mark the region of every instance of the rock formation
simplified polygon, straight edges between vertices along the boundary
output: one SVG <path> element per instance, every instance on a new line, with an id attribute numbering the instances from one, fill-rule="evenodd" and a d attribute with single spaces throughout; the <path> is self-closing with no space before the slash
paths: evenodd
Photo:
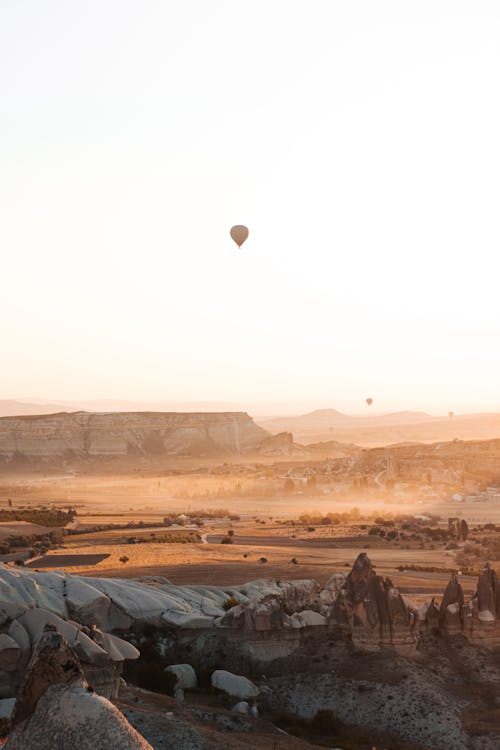
<path id="1" fill-rule="evenodd" d="M 211 676 L 211 683 L 212 687 L 222 692 L 232 698 L 237 698 L 241 701 L 247 700 L 255 698 L 259 695 L 259 689 L 247 678 L 240 675 L 236 675 L 224 670 L 215 670 Z"/>
<path id="2" fill-rule="evenodd" d="M 466 541 L 468 536 L 468 525 L 466 521 L 457 517 L 450 517 L 448 520 L 448 530 L 450 534 L 453 538 L 458 541 Z"/>
<path id="3" fill-rule="evenodd" d="M 133 645 L 111 634 L 102 632 L 94 626 L 87 627 L 71 620 L 66 606 L 64 594 L 61 587 L 59 602 L 56 589 L 51 589 L 49 580 L 47 588 L 37 585 L 29 575 L 20 579 L 25 586 L 14 586 L 17 577 L 10 578 L 8 568 L 4 567 L 0 572 L 0 698 L 11 698 L 16 695 L 33 653 L 47 626 L 57 629 L 78 655 L 86 677 L 98 692 L 110 698 L 117 697 L 124 660 L 138 658 L 139 652 Z M 32 598 L 28 595 L 30 591 L 38 596 Z"/>
<path id="4" fill-rule="evenodd" d="M 344 633 L 350 633 L 353 642 L 356 646 L 373 650 L 385 645 L 413 649 L 417 642 L 418 628 L 418 614 L 415 608 L 405 601 L 390 579 L 377 575 L 366 553 L 360 553 L 343 585 L 339 585 L 338 577 L 333 583 L 338 592 L 329 615 L 329 624 Z"/>
<path id="5" fill-rule="evenodd" d="M 500 584 L 494 571 L 488 565 L 480 574 L 476 594 L 466 603 L 458 575 L 452 575 L 439 604 L 433 599 L 418 610 L 404 598 L 389 578 L 377 575 L 366 553 L 358 555 L 350 574 L 336 573 L 323 588 L 311 580 L 281 581 L 264 579 L 233 587 L 197 586 L 177 586 L 159 577 L 150 580 L 83 578 L 60 572 L 43 573 L 0 565 L 0 698 L 12 698 L 16 693 L 34 647 L 47 624 L 55 626 L 77 653 L 88 681 L 105 697 L 117 696 L 124 660 L 137 658 L 139 652 L 132 644 L 114 635 L 115 630 L 141 647 L 141 633 L 156 631 L 166 659 L 188 661 L 194 664 L 208 660 L 215 666 L 233 665 L 265 664 L 300 652 L 313 631 L 331 640 L 353 644 L 358 649 L 373 651 L 389 648 L 409 655 L 416 649 L 421 633 L 440 633 L 445 636 L 465 635 L 471 643 L 491 648 L 500 645 Z M 221 651 L 228 655 L 226 663 L 218 661 Z M 238 602 L 226 611 L 228 601 Z"/>
<path id="6" fill-rule="evenodd" d="M 96 413 L 76 412 L 54 414 L 0 418 L 0 462 L 9 465 L 38 462 L 59 463 L 64 460 L 77 460 L 81 461 L 141 457 L 152 459 L 173 455 L 200 456 L 215 454 L 236 454 L 256 448 L 262 441 L 268 438 L 268 433 L 260 427 L 245 413 L 164 413 L 158 412 L 116 413 Z"/>
<path id="7" fill-rule="evenodd" d="M 14 727 L 7 741 L 6 750 L 25 750 L 30 747 L 39 750 L 52 750 L 59 748 L 66 750 L 95 750 L 99 748 L 119 748 L 123 750 L 152 750 L 151 746 L 130 725 L 125 718 L 107 699 L 97 695 L 85 680 L 77 655 L 64 638 L 53 626 L 46 626 L 35 648 L 16 702 L 13 720 Z"/>

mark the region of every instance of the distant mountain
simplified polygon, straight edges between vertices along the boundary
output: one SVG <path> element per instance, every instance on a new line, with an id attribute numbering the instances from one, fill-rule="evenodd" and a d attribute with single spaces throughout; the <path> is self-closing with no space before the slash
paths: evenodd
<path id="1" fill-rule="evenodd" d="M 329 444 L 333 441 L 367 447 L 404 443 L 450 441 L 456 438 L 462 440 L 485 440 L 500 438 L 500 414 L 496 413 L 470 414 L 450 416 L 432 416 L 424 412 L 416 411 L 405 411 L 383 414 L 347 415 L 332 409 L 325 409 L 298 416 L 277 417 L 270 419 L 256 419 L 257 423 L 265 429 L 273 433 L 286 431 L 293 433 L 293 440 L 309 448 L 312 444 L 315 451 L 323 449 L 317 443 Z"/>
<path id="2" fill-rule="evenodd" d="M 424 412 L 405 411 L 386 414 L 349 415 L 333 409 L 320 409 L 303 415 L 278 417 L 257 421 L 266 429 L 272 432 L 290 431 L 295 432 L 321 430 L 343 426 L 379 425 L 412 424 L 434 420 L 432 416 Z"/>

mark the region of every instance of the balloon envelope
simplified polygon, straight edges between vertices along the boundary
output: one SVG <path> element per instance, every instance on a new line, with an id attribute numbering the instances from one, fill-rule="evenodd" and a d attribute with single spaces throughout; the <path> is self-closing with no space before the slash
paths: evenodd
<path id="1" fill-rule="evenodd" d="M 249 231 L 247 227 L 243 225 L 236 225 L 231 228 L 230 233 L 231 237 L 238 246 L 239 248 L 243 244 L 248 237 Z"/>
<path id="2" fill-rule="evenodd" d="M 373 399 L 372 398 L 368 398 L 367 397 L 366 402 L 370 407 L 373 402 Z"/>

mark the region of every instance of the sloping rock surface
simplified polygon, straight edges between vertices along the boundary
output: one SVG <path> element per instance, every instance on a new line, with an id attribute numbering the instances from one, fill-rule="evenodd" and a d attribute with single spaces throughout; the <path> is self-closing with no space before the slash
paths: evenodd
<path id="1" fill-rule="evenodd" d="M 89 691 L 83 686 L 77 683 L 68 686 L 56 685 L 49 688 L 40 699 L 33 714 L 13 730 L 5 746 L 5 750 L 27 750 L 31 748 L 38 750 L 131 750 L 153 750 L 151 745 L 132 727 L 114 705 L 103 697 Z"/>
<path id="2" fill-rule="evenodd" d="M 171 455 L 199 456 L 213 454 L 237 454 L 258 446 L 269 435 L 244 412 L 189 413 L 134 412 L 92 413 L 83 412 L 57 414 L 10 417 L 0 418 L 0 465 L 25 461 L 51 462 L 72 457 L 82 459 L 131 457 L 159 458 Z"/>

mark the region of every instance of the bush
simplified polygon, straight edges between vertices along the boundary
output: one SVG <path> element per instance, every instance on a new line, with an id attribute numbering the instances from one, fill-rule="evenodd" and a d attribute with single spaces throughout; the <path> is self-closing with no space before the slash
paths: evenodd
<path id="1" fill-rule="evenodd" d="M 239 605 L 240 601 L 235 597 L 231 595 L 226 598 L 226 599 L 223 604 L 222 607 L 225 611 L 227 611 L 234 607 Z"/>
<path id="2" fill-rule="evenodd" d="M 221 540 L 220 544 L 234 544 L 234 538 L 230 536 L 224 536 Z"/>

